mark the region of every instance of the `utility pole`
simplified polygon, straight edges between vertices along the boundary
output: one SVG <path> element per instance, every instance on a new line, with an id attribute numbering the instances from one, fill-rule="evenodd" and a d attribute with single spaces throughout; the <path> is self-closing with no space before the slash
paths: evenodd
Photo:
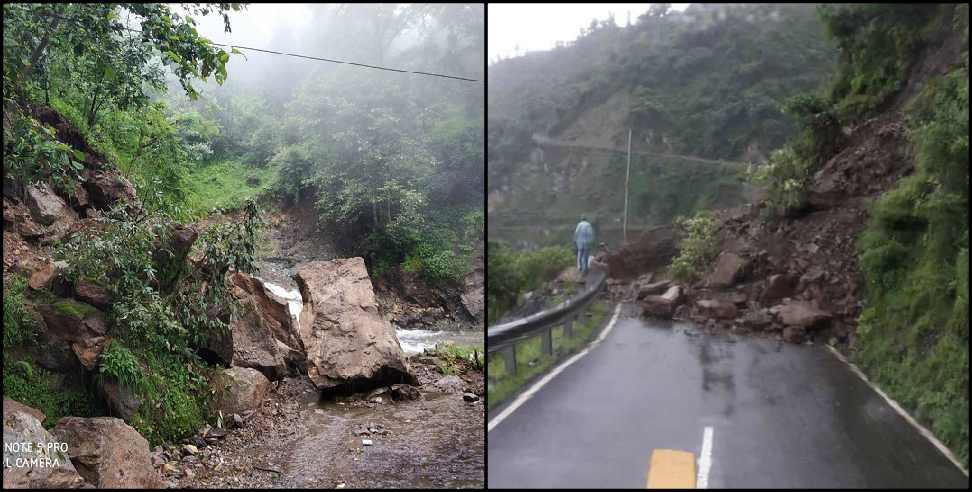
<path id="1" fill-rule="evenodd" d="M 628 198 L 628 187 L 630 171 L 631 143 L 632 130 L 629 127 L 629 134 L 627 152 L 627 166 L 625 184 L 624 218 L 623 219 L 623 239 L 622 244 L 626 243 L 626 228 L 627 220 Z"/>

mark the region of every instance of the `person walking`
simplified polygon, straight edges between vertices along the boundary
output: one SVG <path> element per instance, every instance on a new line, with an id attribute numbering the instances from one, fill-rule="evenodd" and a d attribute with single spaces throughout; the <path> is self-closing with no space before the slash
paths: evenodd
<path id="1" fill-rule="evenodd" d="M 593 228 L 586 218 L 586 216 L 582 216 L 580 221 L 575 228 L 574 241 L 577 251 L 577 265 L 578 269 L 582 274 L 586 275 L 589 267 L 589 258 L 591 249 L 594 243 L 594 233 Z"/>

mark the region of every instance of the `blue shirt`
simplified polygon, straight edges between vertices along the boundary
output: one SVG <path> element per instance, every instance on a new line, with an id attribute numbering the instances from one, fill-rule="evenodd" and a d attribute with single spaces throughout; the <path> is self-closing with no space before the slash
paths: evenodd
<path id="1" fill-rule="evenodd" d="M 577 226 L 575 230 L 574 239 L 576 245 L 578 249 L 588 248 L 593 244 L 594 238 L 594 232 L 591 224 L 586 221 L 581 221 Z"/>

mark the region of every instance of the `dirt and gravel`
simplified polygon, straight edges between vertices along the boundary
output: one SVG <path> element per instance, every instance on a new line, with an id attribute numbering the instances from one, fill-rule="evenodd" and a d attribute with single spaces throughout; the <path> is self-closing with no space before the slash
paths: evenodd
<path id="1" fill-rule="evenodd" d="M 434 357 L 416 356 L 411 361 L 419 380 L 417 398 L 396 400 L 390 392 L 376 391 L 321 400 L 311 383 L 303 378 L 289 378 L 276 383 L 261 408 L 247 418 L 242 428 L 230 430 L 225 437 L 197 450 L 197 454 L 188 454 L 181 449 L 159 450 L 158 468 L 169 487 L 194 488 L 232 487 L 237 488 L 423 488 L 484 488 L 484 385 L 482 372 L 469 370 L 460 377 L 461 382 L 448 387 L 434 384 L 446 377 L 438 373 Z"/>

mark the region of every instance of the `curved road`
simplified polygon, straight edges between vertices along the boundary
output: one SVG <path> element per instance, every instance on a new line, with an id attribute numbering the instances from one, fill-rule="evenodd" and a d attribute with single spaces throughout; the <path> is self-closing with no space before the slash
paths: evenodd
<path id="1" fill-rule="evenodd" d="M 701 454 L 705 429 L 711 428 L 711 463 L 707 480 L 709 488 L 898 488 L 969 487 L 968 477 L 827 349 L 819 346 L 797 346 L 769 340 L 703 335 L 690 324 L 651 322 L 625 314 L 626 308 L 602 343 L 564 370 L 488 433 L 488 481 L 490 488 L 535 487 L 607 487 L 644 488 L 652 449 L 672 449 Z M 491 420 L 503 409 L 492 410 Z"/>

